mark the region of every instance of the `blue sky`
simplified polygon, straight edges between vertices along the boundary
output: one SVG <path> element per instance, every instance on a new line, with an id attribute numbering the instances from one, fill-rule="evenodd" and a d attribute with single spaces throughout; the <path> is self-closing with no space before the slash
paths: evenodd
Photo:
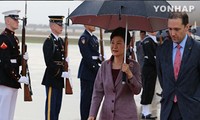
<path id="1" fill-rule="evenodd" d="M 80 3 L 81 5 L 82 1 L 28 1 L 27 4 L 27 12 L 28 24 L 46 24 L 46 26 L 49 22 L 47 21 L 49 20 L 48 17 L 50 15 L 62 15 L 66 17 L 67 17 L 68 11 L 68 7 L 70 10 L 70 14 Z M 25 1 L 0 1 L 0 22 L 3 23 L 4 23 L 4 17 L 2 13 L 3 12 L 9 10 L 14 10 L 16 9 L 21 10 L 20 14 L 19 14 L 21 18 L 24 17 Z"/>

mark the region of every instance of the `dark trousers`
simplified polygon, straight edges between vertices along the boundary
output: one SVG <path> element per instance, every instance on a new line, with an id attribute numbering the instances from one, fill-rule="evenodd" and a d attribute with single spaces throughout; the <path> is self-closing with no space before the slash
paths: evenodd
<path id="1" fill-rule="evenodd" d="M 62 96 L 63 92 L 62 88 L 58 89 L 57 89 L 50 87 L 46 87 L 46 99 L 45 114 L 45 120 L 59 120 L 59 115 L 61 107 L 62 101 Z"/>
<path id="2" fill-rule="evenodd" d="M 177 103 L 173 103 L 173 105 L 169 116 L 168 120 L 183 120 L 181 114 Z"/>
<path id="3" fill-rule="evenodd" d="M 87 120 L 89 116 L 90 107 L 91 103 L 93 88 L 94 82 L 89 81 L 84 79 L 81 79 L 81 97 L 80 106 L 81 120 Z"/>
<path id="4" fill-rule="evenodd" d="M 156 69 L 150 69 L 147 67 L 148 68 L 143 67 L 142 76 L 142 80 L 143 90 L 141 96 L 141 104 L 143 105 L 147 105 L 152 103 L 153 95 L 154 97 L 155 87 L 156 83 L 157 75 Z"/>

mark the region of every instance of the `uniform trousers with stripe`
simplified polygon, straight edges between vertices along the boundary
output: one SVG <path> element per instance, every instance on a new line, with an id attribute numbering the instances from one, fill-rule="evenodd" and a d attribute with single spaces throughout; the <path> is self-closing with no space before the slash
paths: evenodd
<path id="1" fill-rule="evenodd" d="M 15 109 L 18 92 L 18 89 L 13 88 L 1 85 L 0 86 L 0 120 L 13 120 L 14 116 Z"/>
<path id="2" fill-rule="evenodd" d="M 61 88 L 58 89 L 46 86 L 46 99 L 45 114 L 45 120 L 59 120 L 59 114 L 61 109 L 63 89 Z"/>

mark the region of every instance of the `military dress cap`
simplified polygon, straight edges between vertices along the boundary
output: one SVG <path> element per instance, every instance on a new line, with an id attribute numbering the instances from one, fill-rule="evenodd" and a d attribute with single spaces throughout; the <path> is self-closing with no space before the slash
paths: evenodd
<path id="1" fill-rule="evenodd" d="M 13 19 L 18 20 L 19 18 L 19 14 L 20 10 L 8 10 L 10 11 L 6 11 L 1 14 L 4 14 L 5 17 L 11 17 Z"/>
<path id="2" fill-rule="evenodd" d="M 48 16 L 50 20 L 48 21 L 50 22 L 58 24 L 59 26 L 63 26 L 63 20 L 64 16 Z"/>

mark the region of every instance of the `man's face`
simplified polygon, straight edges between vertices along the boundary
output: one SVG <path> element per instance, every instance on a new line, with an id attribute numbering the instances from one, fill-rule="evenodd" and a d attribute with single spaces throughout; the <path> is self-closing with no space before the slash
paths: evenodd
<path id="1" fill-rule="evenodd" d="M 169 32 L 173 42 L 178 43 L 180 43 L 184 38 L 188 30 L 189 26 L 190 25 L 186 25 L 186 26 L 182 24 L 182 19 L 178 18 L 176 19 L 169 19 L 168 22 L 168 26 Z"/>
<path id="2" fill-rule="evenodd" d="M 145 37 L 146 36 L 145 33 L 141 32 L 140 34 L 140 38 L 142 41 Z"/>
<path id="3" fill-rule="evenodd" d="M 63 28 L 64 27 L 55 23 L 51 23 L 52 27 L 51 28 L 54 33 L 54 34 L 59 35 L 62 33 Z"/>
<path id="4" fill-rule="evenodd" d="M 95 27 L 94 26 L 86 25 L 85 24 L 85 28 L 89 31 L 91 32 L 95 31 Z"/>
<path id="5" fill-rule="evenodd" d="M 14 19 L 10 17 L 6 17 L 8 18 L 5 18 L 6 24 L 8 28 L 14 31 L 14 30 L 18 29 L 19 25 L 19 23 L 18 19 Z"/>

